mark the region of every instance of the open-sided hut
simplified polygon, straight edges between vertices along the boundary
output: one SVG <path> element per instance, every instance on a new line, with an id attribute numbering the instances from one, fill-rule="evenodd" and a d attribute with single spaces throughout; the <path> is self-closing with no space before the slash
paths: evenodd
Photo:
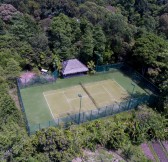
<path id="1" fill-rule="evenodd" d="M 86 73 L 88 70 L 88 68 L 82 63 L 77 59 L 69 59 L 71 60 L 67 60 L 62 63 L 62 74 L 64 78 L 69 77 L 81 75 L 87 74 Z"/>

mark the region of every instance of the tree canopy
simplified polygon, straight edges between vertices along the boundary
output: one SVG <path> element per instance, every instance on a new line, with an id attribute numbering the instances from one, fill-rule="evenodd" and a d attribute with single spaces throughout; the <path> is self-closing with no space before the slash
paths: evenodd
<path id="1" fill-rule="evenodd" d="M 168 108 L 168 0 L 66 0 L 0 0 L 0 124 L 0 161 L 69 161 L 76 157 L 81 155 L 81 149 L 88 149 L 94 150 L 98 144 L 110 149 L 120 149 L 125 152 L 124 157 L 131 150 L 129 146 L 139 145 L 146 140 L 159 139 L 165 139 L 168 137 L 164 130 L 167 128 Z M 160 92 L 160 100 L 157 109 L 161 114 L 146 107 L 145 111 L 137 111 L 132 113 L 127 116 L 112 117 L 106 120 L 99 120 L 83 125 L 71 127 L 65 130 L 61 128 L 51 128 L 40 131 L 34 136 L 28 137 L 26 132 L 24 118 L 19 107 L 18 103 L 16 83 L 16 79 L 23 70 L 28 70 L 27 66 L 35 69 L 45 68 L 52 71 L 54 64 L 60 73 L 62 67 L 61 60 L 76 58 L 88 66 L 91 74 L 95 74 L 95 66 L 120 62 L 124 62 L 129 64 L 154 84 L 159 87 Z"/>

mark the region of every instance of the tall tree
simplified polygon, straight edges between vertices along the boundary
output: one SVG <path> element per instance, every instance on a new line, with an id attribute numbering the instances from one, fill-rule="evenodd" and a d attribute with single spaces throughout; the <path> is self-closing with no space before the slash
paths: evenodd
<path id="1" fill-rule="evenodd" d="M 32 37 L 37 34 L 39 33 L 39 27 L 36 23 L 34 19 L 32 19 L 32 17 L 28 15 L 23 15 L 25 16 L 19 15 L 14 19 L 12 21 L 13 25 L 11 27 L 10 32 L 14 35 L 20 38 L 20 40 L 24 41 L 28 41 L 30 37 Z"/>
<path id="2" fill-rule="evenodd" d="M 94 52 L 97 52 L 101 55 L 103 55 L 104 50 L 105 52 L 105 47 L 106 39 L 105 34 L 103 32 L 102 28 L 100 26 L 96 26 L 94 29 L 93 34 L 94 43 L 93 41 L 94 45 Z"/>
<path id="3" fill-rule="evenodd" d="M 17 77 L 19 77 L 20 71 L 21 70 L 19 65 L 18 62 L 17 62 L 13 59 L 11 57 L 7 63 L 5 71 L 6 76 L 8 80 L 12 80 L 16 78 Z"/>
<path id="4" fill-rule="evenodd" d="M 60 15 L 54 18 L 52 23 L 51 25 L 51 29 L 52 39 L 51 41 L 53 48 L 56 52 L 59 55 L 63 58 L 65 59 L 69 58 L 74 57 L 74 54 L 71 52 L 75 50 L 71 49 L 73 48 L 73 42 L 75 38 L 73 37 L 75 37 L 74 33 L 74 29 L 72 28 L 72 20 L 63 14 L 60 14 Z M 73 27 L 74 25 L 73 23 Z M 74 20 L 73 22 L 74 23 Z"/>
<path id="5" fill-rule="evenodd" d="M 130 44 L 133 42 L 134 38 L 134 34 L 136 30 L 135 30 L 134 26 L 130 25 L 127 21 L 126 17 L 120 14 L 114 14 L 112 15 L 111 15 L 106 18 L 106 22 L 104 25 L 104 30 L 106 34 L 107 40 L 106 46 L 111 49 L 107 49 L 109 50 L 112 50 L 114 53 L 116 57 L 116 61 L 117 60 L 122 57 L 123 57 L 128 53 Z"/>
<path id="6" fill-rule="evenodd" d="M 81 53 L 81 57 L 83 60 L 83 61 L 87 62 L 89 60 L 93 57 L 93 52 L 94 46 L 93 41 L 94 43 L 92 31 L 90 29 L 86 29 L 84 35 L 82 37 L 82 46 Z"/>
<path id="7" fill-rule="evenodd" d="M 157 59 L 158 58 L 158 54 L 164 51 L 167 47 L 167 43 L 164 39 L 157 36 L 158 35 L 148 33 L 148 34 L 143 35 L 139 38 L 136 40 L 133 51 L 133 55 L 136 60 L 137 63 L 138 61 L 138 66 L 139 64 L 141 68 L 146 67 L 152 67 Z"/>

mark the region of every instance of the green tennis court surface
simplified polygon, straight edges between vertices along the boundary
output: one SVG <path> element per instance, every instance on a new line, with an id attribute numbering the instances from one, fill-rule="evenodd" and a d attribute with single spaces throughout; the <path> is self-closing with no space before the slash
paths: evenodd
<path id="1" fill-rule="evenodd" d="M 68 113 L 73 113 L 79 110 L 79 101 L 78 93 L 82 94 L 82 111 L 85 111 L 95 109 L 97 104 L 99 107 L 111 104 L 114 102 L 119 102 L 123 100 L 132 92 L 133 87 L 131 78 L 125 75 L 119 70 L 116 70 L 111 72 L 105 73 L 99 73 L 91 76 L 87 75 L 85 76 L 77 77 L 66 79 L 58 79 L 55 83 L 21 89 L 21 94 L 23 102 L 25 109 L 25 111 L 30 128 L 35 124 L 44 123 L 50 121 L 54 118 L 64 115 Z M 138 94 L 145 94 L 145 91 L 136 84 L 134 92 Z M 82 82 L 82 83 L 96 103 L 95 105 L 79 83 Z"/>
<path id="2" fill-rule="evenodd" d="M 90 83 L 83 85 L 87 91 L 90 95 L 87 94 L 83 88 L 79 85 L 68 88 L 44 92 L 43 94 L 51 113 L 53 118 L 55 119 L 59 117 L 65 116 L 72 113 L 77 113 L 79 110 L 79 104 L 80 100 L 79 99 L 78 94 L 82 94 L 82 101 L 81 112 L 83 112 L 89 110 L 96 109 L 96 107 L 102 107 L 108 105 L 110 105 L 116 102 L 120 102 L 124 100 L 124 99 L 128 97 L 128 92 L 115 81 L 113 80 L 103 80 L 105 81 L 93 82 L 95 83 Z M 94 104 L 93 100 L 95 101 L 96 105 Z"/>

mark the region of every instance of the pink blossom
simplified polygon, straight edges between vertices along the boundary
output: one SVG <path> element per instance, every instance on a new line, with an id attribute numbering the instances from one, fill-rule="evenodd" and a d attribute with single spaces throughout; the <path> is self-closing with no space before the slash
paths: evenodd
<path id="1" fill-rule="evenodd" d="M 3 4 L 1 5 L 0 6 L 0 19 L 1 17 L 4 21 L 8 21 L 11 20 L 12 17 L 17 14 L 20 14 L 20 12 L 15 9 L 17 8 L 15 8 L 10 4 Z"/>
<path id="2" fill-rule="evenodd" d="M 25 72 L 27 73 L 23 73 L 20 78 L 22 84 L 28 83 L 35 75 L 34 73 L 30 72 Z"/>

